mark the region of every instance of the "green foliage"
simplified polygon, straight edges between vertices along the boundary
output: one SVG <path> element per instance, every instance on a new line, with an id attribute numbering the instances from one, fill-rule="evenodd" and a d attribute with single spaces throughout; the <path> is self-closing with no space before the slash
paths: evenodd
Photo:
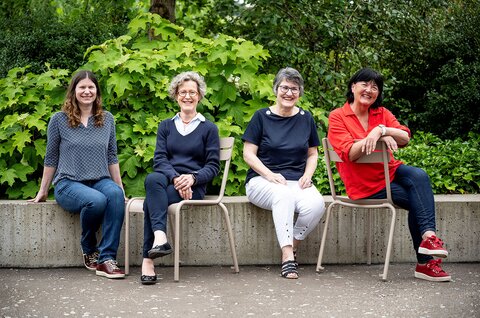
<path id="1" fill-rule="evenodd" d="M 478 152 L 480 149 L 480 134 L 470 133 L 466 142 L 458 138 L 454 140 L 442 140 L 433 134 L 417 132 L 407 147 L 399 150 L 396 157 L 407 164 L 419 167 L 425 170 L 430 177 L 434 193 L 448 194 L 449 193 L 478 193 L 480 189 L 480 164 L 478 160 Z"/>
<path id="2" fill-rule="evenodd" d="M 244 38 L 263 45 L 273 57 L 263 65 L 263 70 L 274 74 L 280 67 L 288 65 L 299 69 L 306 81 L 306 89 L 312 102 L 323 109 L 330 110 L 341 106 L 345 100 L 345 86 L 350 76 L 361 67 L 368 66 L 380 71 L 386 78 L 385 105 L 413 130 L 430 131 L 445 138 L 466 137 L 469 131 L 479 132 L 478 72 L 480 44 L 478 29 L 480 22 L 480 1 L 474 0 L 354 1 L 335 0 L 327 1 L 248 0 L 244 1 L 226 0 L 191 0 L 178 2 L 177 23 L 193 27 L 201 34 L 212 36 L 221 33 Z M 323 129 L 329 124 L 325 120 Z"/>
<path id="3" fill-rule="evenodd" d="M 11 69 L 5 78 L 0 78 L 0 118 L 3 118 L 0 127 L 0 197 L 4 197 L 5 192 L 11 199 L 33 197 L 38 189 L 37 178 L 42 168 L 46 149 L 46 135 L 47 123 L 52 113 L 60 109 L 64 96 L 69 74 L 67 70 L 51 69 L 42 74 L 36 75 L 27 72 L 28 67 Z"/>
<path id="4" fill-rule="evenodd" d="M 216 123 L 222 136 L 234 136 L 237 140 L 237 148 L 241 147 L 240 137 L 254 111 L 260 107 L 265 106 L 271 96 L 272 75 L 257 75 L 259 68 L 269 55 L 262 47 L 251 42 L 223 35 L 210 39 L 200 37 L 193 30 L 180 27 L 170 23 L 156 15 L 148 14 L 139 15 L 130 22 L 128 34 L 91 48 L 87 51 L 88 63 L 83 67 L 91 69 L 101 77 L 100 82 L 105 93 L 104 102 L 115 115 L 118 127 L 120 161 L 127 195 L 143 195 L 143 182 L 145 174 L 151 171 L 157 129 L 159 121 L 172 117 L 178 110 L 178 105 L 167 96 L 168 85 L 172 77 L 182 71 L 194 70 L 204 76 L 208 87 L 207 93 L 198 108 L 206 117 Z M 235 149 L 227 194 L 243 193 L 243 184 L 246 168 L 239 150 Z M 150 28 L 153 32 L 154 40 L 149 40 L 147 33 Z M 217 177 L 213 184 L 220 183 Z"/>
<path id="5" fill-rule="evenodd" d="M 480 22 L 480 1 L 474 0 L 472 1 L 460 1 L 453 7 L 443 30 L 432 35 L 430 41 L 430 50 L 421 58 L 427 66 L 419 79 L 417 87 L 412 87 L 413 90 L 424 91 L 424 95 L 412 100 L 418 110 L 416 120 L 412 124 L 420 129 L 426 129 L 443 138 L 454 139 L 458 137 L 467 138 L 469 131 L 480 132 L 480 66 L 480 38 L 478 34 L 478 26 Z"/>
<path id="6" fill-rule="evenodd" d="M 82 68 L 91 69 L 99 76 L 105 107 L 114 114 L 116 120 L 120 167 L 127 195 L 144 195 L 143 182 L 147 173 L 151 171 L 158 123 L 162 120 L 172 117 L 178 110 L 178 105 L 167 96 L 167 88 L 172 77 L 182 71 L 193 69 L 204 76 L 208 87 L 207 93 L 198 109 L 209 119 L 216 123 L 222 136 L 236 136 L 236 144 L 227 195 L 244 193 L 243 184 L 247 168 L 242 158 L 240 137 L 254 111 L 269 104 L 273 97 L 271 90 L 273 75 L 258 74 L 259 67 L 269 55 L 262 47 L 251 42 L 222 35 L 212 39 L 202 38 L 193 31 L 172 24 L 156 15 L 146 13 L 138 15 L 130 24 L 127 34 L 87 49 L 84 57 L 89 60 Z M 63 100 L 69 74 L 66 70 L 51 69 L 39 75 L 27 72 L 27 68 L 12 69 L 0 82 L 0 115 L 4 119 L 0 128 L 0 142 L 1 198 L 6 192 L 9 198 L 33 196 L 31 180 L 38 184 L 45 148 L 47 122 L 53 112 L 58 111 Z M 154 40 L 148 38 L 148 29 L 153 30 Z M 303 106 L 307 108 L 311 105 L 304 100 Z M 220 183 L 217 177 L 214 184 Z"/>
<path id="7" fill-rule="evenodd" d="M 430 177 L 434 194 L 471 194 L 480 192 L 480 164 L 478 160 L 477 153 L 480 149 L 480 134 L 470 133 L 467 142 L 458 138 L 454 140 L 442 140 L 438 137 L 430 133 L 417 132 L 410 142 L 407 147 L 399 149 L 394 155 L 396 159 L 402 160 L 405 164 L 418 167 L 424 169 Z M 314 182 L 321 193 L 325 195 L 330 193 L 330 189 L 324 160 L 323 159 L 323 149 L 319 149 L 320 156 L 319 157 L 318 167 L 314 176 Z M 335 168 L 333 168 L 336 192 L 345 194 L 345 188 Z"/>
<path id="8" fill-rule="evenodd" d="M 215 32 L 214 25 L 205 24 L 210 20 L 195 19 L 191 14 L 190 23 L 204 32 L 172 24 L 155 15 L 141 14 L 132 20 L 125 34 L 90 47 L 80 58 L 87 62 L 80 67 L 91 69 L 99 76 L 105 107 L 114 114 L 116 121 L 120 165 L 127 196 L 144 195 L 143 182 L 146 175 L 151 171 L 158 123 L 174 115 L 179 108 L 167 97 L 167 89 L 170 79 L 181 71 L 194 69 L 205 77 L 209 89 L 198 110 L 218 126 L 221 136 L 234 136 L 236 141 L 227 191 L 227 195 L 244 195 L 244 181 L 248 167 L 243 160 L 241 136 L 254 111 L 273 102 L 271 90 L 273 75 L 280 68 L 288 64 L 299 69 L 307 80 L 305 96 L 301 100 L 301 106 L 311 112 L 319 126 L 319 137 L 325 136 L 328 109 L 337 107 L 344 103 L 344 85 L 350 74 L 362 65 L 369 65 L 381 70 L 387 78 L 386 95 L 395 95 L 405 80 L 400 78 L 405 74 L 383 66 L 380 57 L 394 59 L 396 55 L 390 49 L 380 52 L 373 43 L 387 47 L 388 41 L 373 32 L 375 24 L 366 20 L 370 11 L 374 21 L 385 13 L 385 9 L 380 2 L 350 2 L 338 1 L 324 2 L 317 8 L 308 1 L 298 3 L 275 2 L 273 14 L 256 16 L 250 7 L 247 13 L 252 15 L 242 27 L 254 34 L 254 28 L 266 41 L 268 32 L 278 34 L 266 44 L 273 52 L 273 58 L 264 47 L 253 42 Z M 47 123 L 52 114 L 60 109 L 71 72 L 78 66 L 59 69 L 55 63 L 12 68 L 0 83 L 0 198 L 32 198 L 38 189 L 45 153 Z M 396 155 L 409 164 L 424 168 L 431 175 L 435 193 L 478 193 L 478 165 L 473 157 L 478 148 L 478 134 L 471 134 L 468 141 L 442 141 L 430 134 L 416 134 L 410 145 Z M 439 103 L 450 101 L 445 96 L 478 105 L 478 65 L 474 54 L 468 58 L 452 60 L 445 63 L 440 76 L 428 92 L 428 96 Z M 194 6 L 180 6 L 181 10 L 188 10 L 216 19 L 235 32 L 238 20 L 235 15 L 223 17 L 211 11 L 214 2 L 203 0 L 207 5 L 198 11 Z M 387 105 L 402 106 L 396 110 L 414 122 L 423 118 L 415 115 L 410 99 L 386 99 Z M 377 25 L 383 28 L 377 32 L 389 32 L 399 51 L 407 30 L 390 30 L 388 15 Z M 329 190 L 323 159 L 321 154 L 314 180 L 321 193 L 328 194 Z M 472 110 L 470 117 L 462 117 L 466 122 L 478 125 L 478 110 Z M 68 6 L 62 6 L 62 12 L 56 12 L 64 21 L 69 14 Z M 297 20 L 285 19 L 289 14 L 298 15 L 303 4 L 305 11 Z M 403 5 L 388 14 L 400 16 L 407 9 Z M 420 21 L 406 17 L 402 22 L 411 26 Z M 420 52 L 425 42 L 419 41 L 416 49 L 408 52 Z M 203 36 L 207 27 L 211 27 L 214 36 Z M 412 11 L 411 15 L 419 19 L 420 11 Z M 258 0 L 257 8 L 268 2 Z M 257 24 L 259 18 L 266 19 L 264 24 Z M 344 189 L 336 175 L 339 190 Z M 467 76 L 469 72 L 477 75 L 472 78 Z M 419 66 L 425 61 L 419 57 Z M 220 184 L 217 177 L 213 185 Z M 244 14 L 237 9 L 234 14 Z M 298 25 L 303 32 L 296 32 Z M 412 80 L 418 86 L 421 81 Z"/>
<path id="9" fill-rule="evenodd" d="M 64 1 L 57 0 L 53 2 L 33 0 L 28 1 L 4 0 L 0 5 L 0 32 L 2 36 L 0 40 L 0 76 L 5 76 L 10 69 L 16 67 L 31 66 L 30 71 L 37 73 L 47 71 L 46 62 L 50 64 L 52 68 L 76 69 L 84 63 L 83 54 L 88 47 L 124 33 L 129 19 L 130 7 L 123 8 L 119 5 L 129 5 L 132 0 L 114 1 L 85 1 L 81 4 L 78 0 L 74 5 Z"/>

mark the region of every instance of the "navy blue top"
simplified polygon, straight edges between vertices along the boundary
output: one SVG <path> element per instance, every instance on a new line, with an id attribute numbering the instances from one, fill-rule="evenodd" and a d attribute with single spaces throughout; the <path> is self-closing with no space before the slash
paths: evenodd
<path id="1" fill-rule="evenodd" d="M 161 122 L 158 127 L 156 148 L 154 156 L 154 163 L 153 167 L 155 171 L 162 173 L 170 180 L 181 174 L 195 173 L 197 182 L 195 186 L 202 190 L 205 193 L 206 184 L 214 178 L 218 174 L 220 165 L 219 160 L 220 145 L 219 141 L 218 128 L 211 122 L 207 120 L 200 122 L 197 128 L 186 136 L 182 136 L 178 131 L 173 120 L 169 119 Z"/>
<path id="2" fill-rule="evenodd" d="M 308 148 L 313 147 L 318 147 L 320 144 L 314 120 L 310 113 L 301 109 L 296 115 L 289 117 L 285 117 L 279 116 L 271 112 L 269 108 L 264 108 L 256 111 L 247 127 L 242 139 L 258 146 L 257 156 L 263 164 L 273 172 L 282 174 L 286 180 L 299 180 L 305 171 L 307 156 L 308 158 Z M 254 170 L 250 168 L 247 174 L 246 184 L 252 178 L 259 175 Z"/>

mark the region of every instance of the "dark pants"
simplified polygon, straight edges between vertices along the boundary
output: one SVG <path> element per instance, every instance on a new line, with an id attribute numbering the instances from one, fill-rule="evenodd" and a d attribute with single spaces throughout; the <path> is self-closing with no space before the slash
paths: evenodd
<path id="1" fill-rule="evenodd" d="M 428 231 L 436 231 L 435 216 L 435 207 L 433 194 L 430 180 L 425 171 L 419 168 L 405 165 L 400 165 L 396 171 L 394 180 L 391 184 L 392 198 L 393 202 L 400 207 L 409 211 L 408 218 L 409 228 L 417 258 L 419 263 L 425 263 L 433 258 L 427 255 L 419 254 L 418 249 L 422 239 L 422 234 Z M 367 198 L 386 198 L 386 191 L 383 189 L 377 193 Z"/>
<path id="2" fill-rule="evenodd" d="M 167 227 L 167 222 L 168 206 L 172 204 L 177 203 L 183 200 L 173 185 L 164 174 L 157 172 L 153 172 L 146 177 L 145 182 L 146 198 L 144 204 L 144 234 L 143 257 L 148 259 L 148 252 L 152 247 L 154 240 L 154 231 L 160 230 L 166 233 Z M 203 188 L 199 187 L 192 187 L 193 192 L 192 199 L 203 199 L 205 194 Z"/>

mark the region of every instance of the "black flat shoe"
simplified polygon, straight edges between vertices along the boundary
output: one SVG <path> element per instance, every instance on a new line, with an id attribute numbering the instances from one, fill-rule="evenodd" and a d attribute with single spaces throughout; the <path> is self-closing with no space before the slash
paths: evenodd
<path id="1" fill-rule="evenodd" d="M 146 275 L 141 275 L 140 282 L 141 280 L 141 284 L 146 285 L 152 285 L 156 283 L 157 281 L 157 277 L 156 275 L 152 276 Z"/>
<path id="2" fill-rule="evenodd" d="M 170 254 L 174 251 L 173 250 L 170 244 L 168 242 L 162 245 L 158 245 L 154 246 L 151 250 L 148 251 L 148 256 L 150 259 L 154 259 L 156 258 L 165 256 Z"/>

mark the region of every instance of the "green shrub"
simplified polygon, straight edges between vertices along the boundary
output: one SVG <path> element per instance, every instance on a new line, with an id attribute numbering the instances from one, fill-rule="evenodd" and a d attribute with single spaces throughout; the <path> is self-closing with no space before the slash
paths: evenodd
<path id="1" fill-rule="evenodd" d="M 405 164 L 415 166 L 424 169 L 430 177 L 434 194 L 455 194 L 480 193 L 480 166 L 477 156 L 480 149 L 480 135 L 471 133 L 468 140 L 464 141 L 460 139 L 450 140 L 442 140 L 431 133 L 417 132 L 413 137 L 407 147 L 399 149 L 394 155 L 396 159 L 402 160 Z M 315 182 L 319 191 L 323 194 L 330 194 L 330 190 L 325 165 L 323 158 L 323 149 L 320 149 L 320 156 L 318 168 L 315 175 Z M 345 188 L 335 168 L 334 180 L 337 192 L 345 194 Z"/>
<path id="2" fill-rule="evenodd" d="M 480 187 L 480 166 L 477 155 L 480 150 L 480 134 L 470 133 L 468 140 L 464 141 L 458 138 L 454 140 L 442 140 L 432 134 L 428 133 L 417 132 L 412 139 L 408 146 L 398 151 L 396 157 L 407 164 L 419 167 L 425 170 L 430 177 L 434 193 L 439 194 L 462 193 L 479 193 Z"/>
<path id="3" fill-rule="evenodd" d="M 267 51 L 251 42 L 223 35 L 210 39 L 200 37 L 193 30 L 177 26 L 153 14 L 141 14 L 129 24 L 128 34 L 92 47 L 84 55 L 88 61 L 82 68 L 92 69 L 99 77 L 106 109 L 115 114 L 120 165 L 127 195 L 139 196 L 144 194 L 143 182 L 146 174 L 151 172 L 158 122 L 174 115 L 179 107 L 167 97 L 167 88 L 171 78 L 179 72 L 192 69 L 204 75 L 209 89 L 198 110 L 219 127 L 220 136 L 235 136 L 236 142 L 226 195 L 241 195 L 245 194 L 244 181 L 248 167 L 243 160 L 241 136 L 254 112 L 272 103 L 274 99 L 272 89 L 273 74 L 262 74 L 260 70 L 263 62 L 270 56 Z M 16 68 L 9 71 L 6 77 L 0 79 L 0 191 L 0 198 L 29 198 L 36 194 L 41 176 L 46 144 L 46 130 L 48 121 L 53 113 L 60 110 L 66 88 L 72 72 L 64 69 L 55 69 L 46 64 L 46 72 L 39 74 L 29 73 L 29 67 Z M 431 175 L 435 193 L 479 193 L 478 177 L 479 168 L 475 157 L 480 136 L 472 134 L 470 140 L 463 142 L 459 140 L 444 142 L 430 134 L 416 134 L 409 147 L 400 150 L 397 156 L 409 164 L 424 168 Z M 314 177 L 315 183 L 323 195 L 330 193 L 322 154 L 320 150 L 319 166 Z M 300 106 L 312 112 L 317 122 L 327 122 L 325 109 L 311 106 L 309 89 L 301 100 Z M 156 40 L 149 40 L 147 32 L 151 28 Z M 344 189 L 336 175 L 339 190 Z M 218 186 L 219 180 L 218 176 L 214 181 L 214 186 Z M 326 134 L 319 127 L 319 136 Z"/>
<path id="4" fill-rule="evenodd" d="M 147 173 L 151 171 L 158 123 L 162 120 L 172 117 L 178 110 L 178 106 L 167 95 L 167 88 L 172 77 L 182 71 L 193 69 L 204 76 L 208 87 L 207 94 L 197 109 L 218 126 L 221 136 L 234 136 L 236 141 L 228 187 L 226 191 L 227 195 L 244 194 L 244 181 L 248 167 L 243 160 L 241 136 L 249 120 L 255 111 L 270 104 L 274 98 L 272 91 L 273 74 L 259 74 L 258 69 L 269 55 L 262 47 L 251 42 L 222 35 L 212 39 L 200 38 L 194 31 L 174 25 L 156 15 L 141 14 L 130 22 L 128 34 L 89 48 L 85 54 L 88 61 L 82 68 L 91 69 L 99 76 L 105 107 L 114 114 L 116 121 L 120 165 L 127 195 L 139 196 L 144 194 L 143 182 Z M 0 127 L 0 197 L 25 198 L 34 196 L 41 176 L 41 166 L 45 153 L 47 123 L 52 113 L 60 109 L 70 72 L 59 69 L 53 69 L 39 75 L 27 73 L 28 68 L 18 68 L 10 71 L 6 78 L 0 79 L 0 115 L 5 118 Z M 311 106 L 307 99 L 302 99 L 301 106 L 312 111 L 317 119 L 325 114 L 323 110 Z M 147 35 L 149 29 L 153 30 L 154 40 L 150 40 Z M 217 177 L 213 185 L 220 183 Z"/>

